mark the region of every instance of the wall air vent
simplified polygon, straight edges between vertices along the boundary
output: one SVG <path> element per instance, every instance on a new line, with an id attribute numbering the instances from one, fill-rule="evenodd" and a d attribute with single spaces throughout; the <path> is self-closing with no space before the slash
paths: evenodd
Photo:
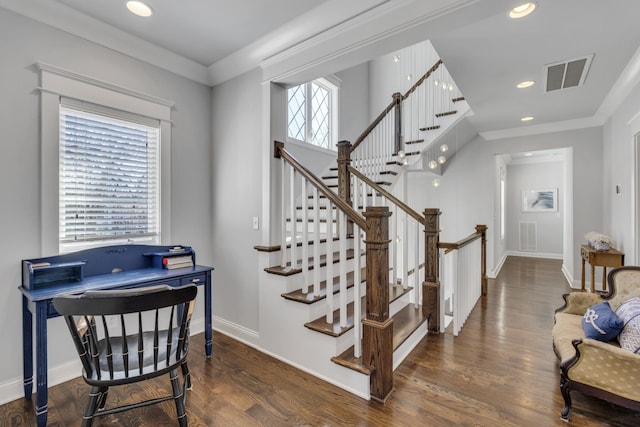
<path id="1" fill-rule="evenodd" d="M 543 71 L 543 77 L 545 84 L 545 91 L 549 92 L 583 85 L 585 80 L 594 55 L 592 54 L 587 56 L 566 61 L 545 65 Z"/>
<path id="2" fill-rule="evenodd" d="M 537 252 L 537 222 L 530 222 L 520 221 L 519 224 L 519 250 L 526 252 Z"/>

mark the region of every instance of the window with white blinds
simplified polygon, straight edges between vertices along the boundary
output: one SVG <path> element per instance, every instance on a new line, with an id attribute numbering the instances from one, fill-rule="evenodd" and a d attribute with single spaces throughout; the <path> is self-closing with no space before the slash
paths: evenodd
<path id="1" fill-rule="evenodd" d="M 104 107 L 63 98 L 60 105 L 59 186 L 59 241 L 61 252 L 78 249 L 84 247 L 135 241 L 156 241 L 160 232 L 159 144 L 160 132 L 160 122 L 156 120 Z"/>

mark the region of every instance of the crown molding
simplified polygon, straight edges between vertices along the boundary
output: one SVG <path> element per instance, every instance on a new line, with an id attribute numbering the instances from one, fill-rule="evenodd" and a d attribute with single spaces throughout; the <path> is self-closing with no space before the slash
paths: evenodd
<path id="1" fill-rule="evenodd" d="M 194 81 L 206 85 L 211 85 L 208 71 L 206 67 L 166 49 L 160 47 L 81 13 L 61 3 L 52 1 L 36 0 L 22 1 L 0 0 L 0 7 L 104 47 Z"/>
<path id="2" fill-rule="evenodd" d="M 549 133 L 553 133 L 581 129 L 603 126 L 606 120 L 603 116 L 594 115 L 592 117 L 545 123 L 522 127 L 483 132 L 479 132 L 479 135 L 487 141 L 536 135 Z"/>
<path id="3" fill-rule="evenodd" d="M 322 13 L 321 8 L 314 9 L 311 13 L 319 13 L 320 24 L 316 23 L 310 33 L 308 15 L 304 15 L 209 67 L 210 77 L 213 85 L 221 83 L 256 67 L 261 67 L 267 80 L 282 80 L 288 77 L 338 58 L 354 53 L 358 50 L 415 28 L 447 14 L 463 8 L 481 0 L 455 0 L 426 2 L 417 0 L 391 0 L 361 1 L 357 4 L 349 4 L 350 9 L 346 10 L 347 5 L 341 0 L 334 0 L 322 4 L 335 13 Z M 335 15 L 336 10 L 340 11 L 340 16 Z M 346 19 L 341 16 L 351 16 Z M 288 43 L 283 42 L 288 38 Z"/>

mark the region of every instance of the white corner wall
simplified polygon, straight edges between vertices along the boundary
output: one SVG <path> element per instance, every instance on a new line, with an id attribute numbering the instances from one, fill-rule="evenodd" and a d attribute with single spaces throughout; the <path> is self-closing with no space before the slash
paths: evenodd
<path id="1" fill-rule="evenodd" d="M 616 242 L 616 248 L 625 253 L 625 265 L 640 265 L 640 256 L 637 245 L 636 236 L 638 232 L 638 217 L 640 213 L 635 206 L 638 202 L 636 195 L 640 184 L 638 173 L 640 167 L 637 163 L 638 154 L 634 149 L 634 135 L 640 132 L 640 85 L 637 85 L 628 95 L 609 120 L 605 123 L 603 136 L 604 142 L 602 168 L 603 166 L 603 190 L 604 222 L 602 231 L 612 237 Z M 615 191 L 615 186 L 620 186 L 620 194 Z"/>

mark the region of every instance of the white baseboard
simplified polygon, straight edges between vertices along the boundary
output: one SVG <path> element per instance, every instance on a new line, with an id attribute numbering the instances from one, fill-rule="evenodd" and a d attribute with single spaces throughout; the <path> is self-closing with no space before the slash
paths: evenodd
<path id="1" fill-rule="evenodd" d="M 555 259 L 562 260 L 563 256 L 562 254 L 552 253 L 531 252 L 517 251 L 506 251 L 505 257 L 510 256 L 526 257 L 535 258 Z"/>
<path id="2" fill-rule="evenodd" d="M 48 371 L 48 386 L 51 387 L 71 380 L 81 376 L 82 368 L 81 362 L 76 357 L 71 361 L 54 366 L 49 366 Z M 0 384 L 0 405 L 22 398 L 24 398 L 24 394 L 23 377 L 17 377 Z M 193 335 L 204 332 L 204 318 L 200 318 L 193 321 L 190 326 L 190 334 Z M 35 374 L 35 362 L 34 364 L 34 376 L 33 393 L 36 393 Z"/>
<path id="3" fill-rule="evenodd" d="M 48 369 L 48 386 L 51 387 L 71 380 L 81 376 L 82 366 L 79 360 L 75 359 L 71 361 L 52 367 Z M 0 384 L 0 404 L 4 404 L 24 397 L 23 377 L 12 379 L 4 383 Z M 35 364 L 34 366 L 34 380 L 32 393 L 36 393 L 35 372 Z"/>

